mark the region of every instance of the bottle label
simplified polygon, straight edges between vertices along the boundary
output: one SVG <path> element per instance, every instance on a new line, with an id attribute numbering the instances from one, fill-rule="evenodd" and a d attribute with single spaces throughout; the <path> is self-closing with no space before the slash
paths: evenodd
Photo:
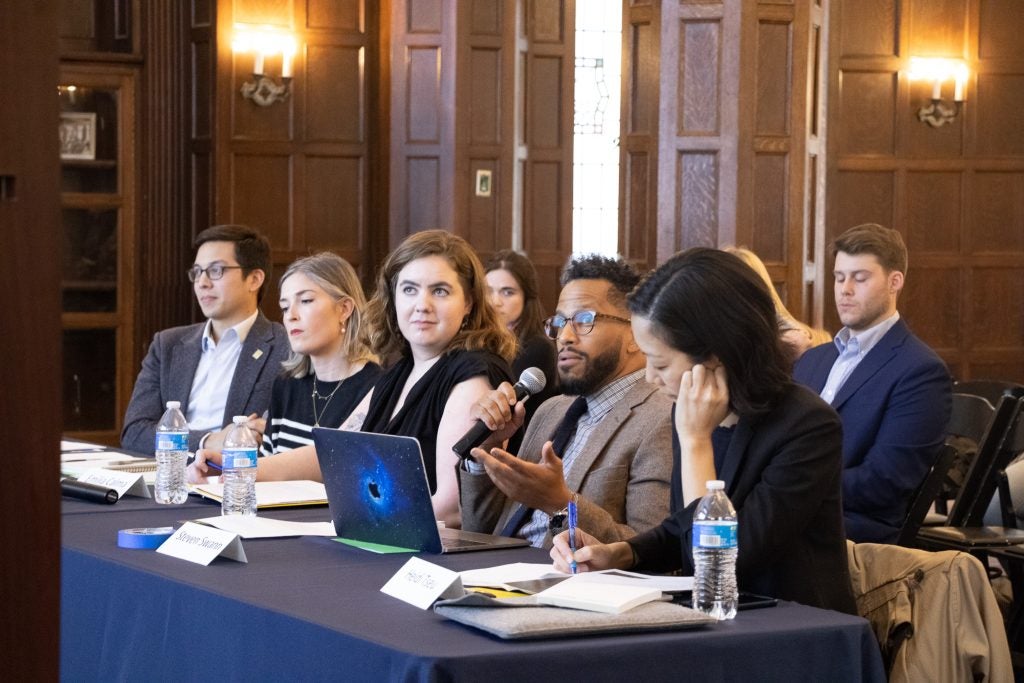
<path id="1" fill-rule="evenodd" d="M 234 448 L 232 449 L 224 449 L 222 452 L 222 466 L 224 470 L 256 467 L 257 457 L 257 450 L 254 448 Z"/>
<path id="2" fill-rule="evenodd" d="M 692 539 L 694 548 L 732 549 L 738 547 L 737 521 L 702 521 L 693 523 Z"/>
<path id="3" fill-rule="evenodd" d="M 155 451 L 188 451 L 188 433 L 161 432 L 157 432 L 155 439 Z"/>

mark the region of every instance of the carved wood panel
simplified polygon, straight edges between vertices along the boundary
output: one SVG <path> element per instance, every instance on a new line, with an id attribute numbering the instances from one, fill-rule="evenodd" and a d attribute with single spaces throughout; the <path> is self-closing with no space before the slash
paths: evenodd
<path id="1" fill-rule="evenodd" d="M 870 0 L 840 5 L 832 15 L 839 28 L 834 32 L 832 76 L 839 85 L 832 93 L 829 124 L 836 144 L 830 165 L 828 237 L 861 222 L 874 221 L 900 229 L 909 245 L 910 265 L 899 308 L 916 333 L 939 352 L 958 379 L 991 378 L 1024 381 L 1024 297 L 1020 283 L 1024 278 L 1024 133 L 1018 113 L 1024 105 L 1024 53 L 1019 36 L 1024 6 L 1011 0 Z M 917 120 L 916 111 L 930 99 L 930 83 L 910 82 L 905 73 L 910 55 L 965 58 L 971 71 L 962 112 L 950 125 L 932 129 Z M 831 298 L 825 308 L 831 328 L 838 326 Z"/>
<path id="2" fill-rule="evenodd" d="M 643 271 L 657 264 L 656 213 L 657 195 L 658 129 L 660 52 L 660 13 L 652 2 L 630 3 L 624 7 L 623 26 L 621 121 L 619 240 L 621 254 Z"/>
<path id="3" fill-rule="evenodd" d="M 278 275 L 294 258 L 321 249 L 335 250 L 361 271 L 365 283 L 373 276 L 373 266 L 387 246 L 387 232 L 376 228 L 387 211 L 382 203 L 388 184 L 388 166 L 380 157 L 383 108 L 381 98 L 382 66 L 378 47 L 382 13 L 379 3 L 360 0 L 217 0 L 215 23 L 204 40 L 203 31 L 193 31 L 193 55 L 199 76 L 194 92 L 193 187 L 197 188 L 195 230 L 201 230 L 210 222 L 241 222 L 260 229 L 272 242 L 274 268 Z M 253 54 L 234 54 L 231 48 L 232 27 L 237 23 L 270 25 L 292 32 L 298 44 L 288 98 L 263 107 L 238 94 L 243 83 L 252 80 Z M 408 66 L 418 75 L 436 73 L 436 57 L 427 45 L 411 45 L 420 51 Z M 205 104 L 201 80 L 207 59 L 214 63 L 212 106 Z M 206 162 L 203 134 L 207 107 L 212 114 L 212 167 Z M 417 111 L 414 130 L 404 125 L 400 131 L 420 136 L 432 126 L 430 117 Z M 406 29 L 422 30 L 423 14 L 408 11 L 398 19 Z M 275 275 L 262 307 L 273 318 L 277 318 Z M 265 58 L 265 73 L 280 78 L 282 59 L 277 55 Z M 205 213 L 201 181 L 207 180 L 215 190 L 207 201 L 210 207 Z"/>

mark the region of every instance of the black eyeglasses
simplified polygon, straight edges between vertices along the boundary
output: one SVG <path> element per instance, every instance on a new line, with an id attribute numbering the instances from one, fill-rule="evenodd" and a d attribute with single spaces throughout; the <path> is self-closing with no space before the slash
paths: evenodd
<path id="1" fill-rule="evenodd" d="M 557 339 L 565 325 L 571 323 L 573 331 L 580 336 L 589 334 L 592 330 L 597 319 L 602 318 L 628 324 L 632 321 L 629 319 L 590 310 L 577 311 L 570 317 L 559 315 L 552 316 L 544 321 L 545 332 L 550 339 Z"/>
<path id="2" fill-rule="evenodd" d="M 198 265 L 194 265 L 186 271 L 187 276 L 190 282 L 196 282 L 202 275 L 205 271 L 210 280 L 218 280 L 222 278 L 226 270 L 231 269 L 241 269 L 244 267 L 238 266 L 230 266 L 216 263 L 204 268 Z"/>

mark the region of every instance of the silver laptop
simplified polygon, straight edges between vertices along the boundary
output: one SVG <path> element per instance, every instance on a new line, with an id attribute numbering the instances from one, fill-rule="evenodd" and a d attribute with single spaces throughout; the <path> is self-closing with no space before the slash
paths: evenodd
<path id="1" fill-rule="evenodd" d="M 433 553 L 447 553 L 509 548 L 528 545 L 526 540 L 450 529 L 439 529 L 433 512 L 427 478 L 419 443 L 415 438 L 321 428 L 312 431 L 331 513 L 338 536 L 345 539 Z"/>

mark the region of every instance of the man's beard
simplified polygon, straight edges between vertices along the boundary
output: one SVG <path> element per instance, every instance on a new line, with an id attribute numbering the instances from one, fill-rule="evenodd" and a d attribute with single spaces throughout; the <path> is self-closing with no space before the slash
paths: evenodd
<path id="1" fill-rule="evenodd" d="M 560 389 L 563 394 L 577 396 L 585 396 L 591 394 L 606 383 L 613 375 L 619 363 L 622 343 L 620 340 L 615 346 L 596 356 L 590 356 L 578 351 L 574 352 L 586 359 L 586 369 L 581 377 L 567 377 L 559 372 Z"/>

